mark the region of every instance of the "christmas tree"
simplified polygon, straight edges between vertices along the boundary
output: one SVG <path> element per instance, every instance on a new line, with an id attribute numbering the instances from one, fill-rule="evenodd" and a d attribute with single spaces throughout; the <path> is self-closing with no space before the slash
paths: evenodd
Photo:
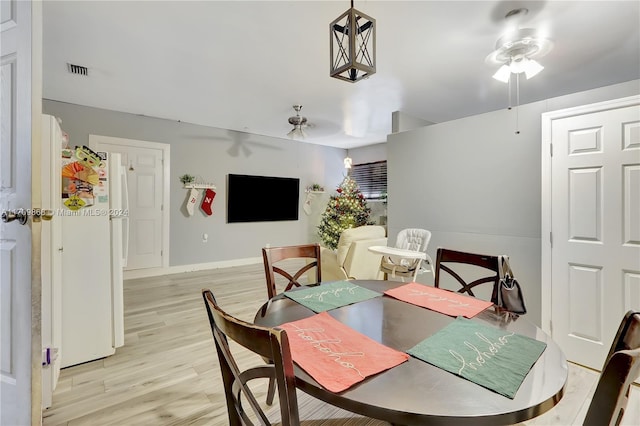
<path id="1" fill-rule="evenodd" d="M 373 223 L 369 221 L 371 210 L 368 206 L 366 201 L 357 184 L 350 176 L 346 176 L 340 185 L 337 189 L 337 195 L 332 195 L 326 208 L 322 216 L 320 224 L 318 227 L 318 234 L 326 248 L 336 249 L 340 235 L 345 229 L 352 228 Z"/>

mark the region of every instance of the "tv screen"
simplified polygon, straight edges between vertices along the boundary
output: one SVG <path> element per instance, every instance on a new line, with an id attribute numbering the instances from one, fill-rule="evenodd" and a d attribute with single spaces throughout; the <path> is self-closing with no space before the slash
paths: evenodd
<path id="1" fill-rule="evenodd" d="M 299 206 L 299 179 L 294 178 L 259 176 L 229 174 L 227 182 L 227 223 L 246 222 L 281 221 L 298 220 Z"/>

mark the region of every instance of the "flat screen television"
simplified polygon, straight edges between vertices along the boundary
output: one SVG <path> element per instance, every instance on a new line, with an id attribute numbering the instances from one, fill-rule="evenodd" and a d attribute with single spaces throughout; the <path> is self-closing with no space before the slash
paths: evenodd
<path id="1" fill-rule="evenodd" d="M 299 220 L 299 178 L 294 178 L 229 174 L 227 181 L 227 223 L 248 222 L 281 221 Z"/>

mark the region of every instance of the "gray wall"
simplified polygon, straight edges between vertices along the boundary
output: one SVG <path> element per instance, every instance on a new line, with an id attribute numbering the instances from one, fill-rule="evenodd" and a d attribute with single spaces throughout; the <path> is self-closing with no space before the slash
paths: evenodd
<path id="1" fill-rule="evenodd" d="M 392 113 L 392 133 L 403 132 L 430 125 L 435 123 L 426 120 L 411 116 L 401 111 L 396 111 Z"/>
<path id="2" fill-rule="evenodd" d="M 386 160 L 387 156 L 386 151 L 387 143 L 380 143 L 356 148 L 352 148 L 348 150 L 348 154 L 352 159 L 354 164 L 362 164 Z"/>
<path id="3" fill-rule="evenodd" d="M 640 93 L 640 80 L 628 82 L 524 105 L 518 108 L 520 135 L 515 135 L 515 111 L 501 110 L 389 135 L 387 143 L 388 178 L 389 193 L 388 204 L 388 234 L 392 242 L 400 229 L 411 227 L 425 228 L 433 231 L 428 253 L 435 259 L 436 248 L 440 246 L 467 251 L 510 255 L 512 268 L 525 290 L 529 319 L 540 325 L 541 304 L 541 114 L 549 111 L 629 96 Z M 418 281 L 430 282 L 430 276 L 421 274 Z"/>
<path id="4" fill-rule="evenodd" d="M 170 197 L 170 266 L 192 265 L 240 259 L 260 258 L 260 250 L 265 244 L 278 245 L 298 244 L 317 241 L 316 228 L 330 194 L 340 183 L 344 174 L 343 161 L 345 150 L 289 140 L 235 132 L 185 123 L 44 100 L 42 112 L 62 118 L 62 128 L 70 135 L 70 145 L 88 145 L 88 135 L 93 134 L 171 144 Z M 301 178 L 299 221 L 226 224 L 226 177 L 228 173 Z M 195 175 L 217 186 L 212 216 L 206 216 L 197 208 L 193 217 L 188 217 L 184 205 L 187 193 L 178 178 L 185 173 Z M 313 211 L 309 216 L 301 209 L 305 198 L 304 188 L 311 183 L 321 183 L 328 191 L 312 202 Z M 203 233 L 208 233 L 208 243 L 201 242 Z M 235 140 L 242 140 L 241 147 L 234 145 Z M 255 208 L 267 208 L 270 206 L 255 206 Z"/>

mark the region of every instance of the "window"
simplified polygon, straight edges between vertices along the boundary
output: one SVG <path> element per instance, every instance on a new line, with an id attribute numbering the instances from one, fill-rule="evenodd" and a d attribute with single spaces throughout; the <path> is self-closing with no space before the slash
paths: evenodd
<path id="1" fill-rule="evenodd" d="M 369 200 L 381 200 L 386 198 L 387 190 L 387 161 L 379 161 L 377 162 L 353 165 L 352 167 L 351 176 L 357 183 L 365 198 Z"/>

